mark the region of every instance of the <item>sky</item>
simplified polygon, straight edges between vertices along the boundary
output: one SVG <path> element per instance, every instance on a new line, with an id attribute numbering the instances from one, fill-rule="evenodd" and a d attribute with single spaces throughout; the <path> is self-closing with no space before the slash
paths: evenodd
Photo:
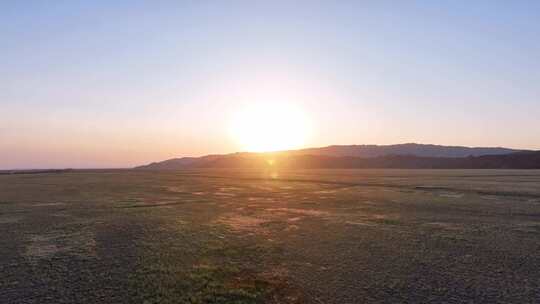
<path id="1" fill-rule="evenodd" d="M 0 1 L 0 169 L 31 168 L 51 168 L 128 167 L 175 157 L 236 152 L 243 148 L 229 133 L 230 122 L 238 112 L 253 105 L 292 105 L 310 120 L 310 133 L 301 146 L 322 146 L 334 144 L 390 144 L 411 142 L 471 146 L 500 146 L 540 150 L 540 1 L 135 1 L 29 1 Z"/>

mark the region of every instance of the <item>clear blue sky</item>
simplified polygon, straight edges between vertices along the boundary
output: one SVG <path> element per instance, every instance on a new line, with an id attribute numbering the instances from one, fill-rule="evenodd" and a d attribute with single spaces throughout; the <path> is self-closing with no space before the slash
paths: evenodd
<path id="1" fill-rule="evenodd" d="M 385 144 L 409 142 L 479 146 L 500 146 L 540 149 L 540 1 L 172 1 L 28 1 L 0 1 L 0 168 L 59 167 L 115 167 L 130 166 L 177 156 L 232 152 L 240 149 L 226 132 L 228 121 L 244 105 L 254 103 L 293 103 L 310 117 L 314 129 L 305 145 L 318 146 L 333 144 Z"/>

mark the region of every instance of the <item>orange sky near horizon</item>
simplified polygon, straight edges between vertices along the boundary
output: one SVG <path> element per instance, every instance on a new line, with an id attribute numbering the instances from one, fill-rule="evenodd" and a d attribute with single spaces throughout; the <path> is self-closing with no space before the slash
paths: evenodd
<path id="1" fill-rule="evenodd" d="M 236 151 L 312 147 L 340 144 L 395 144 L 412 142 L 447 145 L 490 146 L 540 150 L 540 23 L 540 2 L 479 1 L 421 2 L 347 1 L 305 2 L 301 1 L 177 2 L 97 1 L 62 1 L 57 3 L 4 1 L 0 3 L 0 72 L 0 169 L 130 167 L 176 157 L 229 153 Z"/>

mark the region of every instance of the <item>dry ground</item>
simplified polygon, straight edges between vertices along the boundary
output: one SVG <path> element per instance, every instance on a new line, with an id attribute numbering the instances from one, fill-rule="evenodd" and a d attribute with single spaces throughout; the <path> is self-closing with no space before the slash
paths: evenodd
<path id="1" fill-rule="evenodd" d="M 283 172 L 259 171 L 205 170 L 182 172 L 78 171 L 66 173 L 15 175 L 0 175 L 0 303 L 410 303 L 497 303 L 540 303 L 540 171 L 470 170 L 316 170 Z"/>

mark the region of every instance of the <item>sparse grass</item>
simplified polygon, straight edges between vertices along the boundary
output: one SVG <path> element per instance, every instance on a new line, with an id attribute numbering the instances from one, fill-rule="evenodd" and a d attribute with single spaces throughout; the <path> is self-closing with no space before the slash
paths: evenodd
<path id="1" fill-rule="evenodd" d="M 257 303 L 262 303 L 265 297 L 270 291 L 270 283 L 260 280 L 249 280 L 245 278 L 237 279 L 243 275 L 237 268 L 224 266 L 217 267 L 213 266 L 199 266 L 189 270 L 173 271 L 169 268 L 163 269 L 149 273 L 144 272 L 131 278 L 135 283 L 137 289 L 136 300 L 142 300 L 143 303 L 183 303 L 203 304 L 210 303 L 236 303 L 240 304 Z"/>
<path id="2" fill-rule="evenodd" d="M 384 225 L 400 225 L 401 223 L 400 221 L 396 219 L 382 218 L 380 219 L 375 219 L 371 220 L 377 223 Z"/>
<path id="3" fill-rule="evenodd" d="M 540 281 L 540 230 L 537 221 L 540 210 L 540 171 L 330 170 L 282 171 L 277 179 L 270 178 L 263 172 L 244 170 L 197 170 L 188 172 L 152 172 L 122 171 L 0 176 L 0 272 L 0 292 L 5 303 L 331 303 L 375 303 L 506 302 L 520 303 L 535 302 Z"/>
<path id="4" fill-rule="evenodd" d="M 190 234 L 198 236 L 191 248 L 192 261 L 190 265 L 178 261 L 178 256 L 183 254 L 184 248 L 153 248 L 151 252 L 143 253 L 144 259 L 140 261 L 136 272 L 129 277 L 133 288 L 130 289 L 137 291 L 134 296 L 135 301 L 146 303 L 187 303 L 191 304 L 230 303 L 246 304 L 255 303 L 265 303 L 279 295 L 273 282 L 268 279 L 259 276 L 261 269 L 256 268 L 261 262 L 260 257 L 262 248 L 257 244 L 240 246 L 234 242 L 231 244 L 215 236 L 224 234 L 227 232 L 210 229 L 211 234 L 207 234 L 208 231 L 197 231 L 188 228 Z M 160 246 L 168 246 L 162 242 Z"/>

